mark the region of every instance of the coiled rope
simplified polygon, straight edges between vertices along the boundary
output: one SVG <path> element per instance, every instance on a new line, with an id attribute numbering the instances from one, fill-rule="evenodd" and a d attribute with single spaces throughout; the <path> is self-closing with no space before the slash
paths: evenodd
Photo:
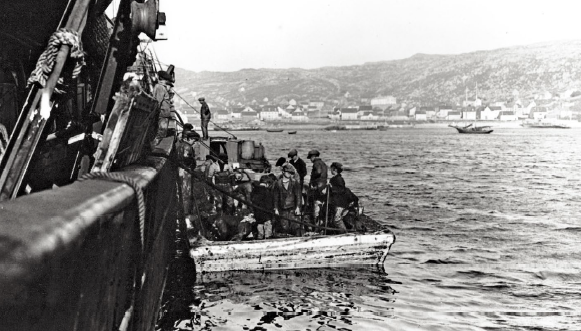
<path id="1" fill-rule="evenodd" d="M 121 173 L 109 172 L 96 172 L 94 173 L 88 173 L 79 178 L 78 180 L 81 181 L 89 179 L 102 179 L 110 181 L 124 183 L 130 186 L 135 191 L 137 198 L 137 202 L 139 221 L 139 226 L 142 252 L 145 247 L 144 245 L 145 217 L 145 203 L 144 196 L 142 188 L 138 185 L 136 180 L 128 176 Z"/>
<path id="2" fill-rule="evenodd" d="M 72 47 L 69 53 L 70 57 L 74 60 L 75 66 L 72 72 L 71 79 L 76 78 L 80 73 L 82 68 L 85 64 L 81 38 L 76 31 L 64 28 L 61 28 L 54 33 L 50 38 L 46 49 L 40 56 L 37 62 L 36 66 L 27 82 L 30 85 L 37 83 L 45 88 L 47 79 L 52 72 L 56 62 L 56 58 L 61 45 L 68 45 Z M 60 76 L 57 82 L 59 86 L 64 85 L 64 78 Z M 65 91 L 59 88 L 55 88 L 55 92 L 61 94 L 65 92 Z"/>
<path id="3" fill-rule="evenodd" d="M 7 146 L 10 137 L 9 136 L 6 128 L 4 125 L 0 123 L 0 156 L 5 152 L 6 144 Z"/>

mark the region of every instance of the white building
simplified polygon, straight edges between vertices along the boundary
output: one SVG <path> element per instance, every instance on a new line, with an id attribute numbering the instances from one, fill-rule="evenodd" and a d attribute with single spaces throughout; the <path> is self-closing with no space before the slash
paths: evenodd
<path id="1" fill-rule="evenodd" d="M 302 109 L 298 108 L 291 114 L 292 116 L 292 121 L 308 121 L 308 117 L 306 113 Z"/>
<path id="2" fill-rule="evenodd" d="M 426 121 L 427 119 L 427 115 L 425 110 L 417 110 L 415 113 L 415 120 L 418 121 Z"/>
<path id="3" fill-rule="evenodd" d="M 221 109 L 213 111 L 215 117 L 217 121 L 224 122 L 226 122 L 230 120 L 231 118 L 231 113 L 226 110 Z"/>
<path id="4" fill-rule="evenodd" d="M 359 110 L 355 108 L 343 108 L 340 110 L 341 114 L 341 119 L 342 121 L 349 120 L 358 120 L 359 118 Z"/>
<path id="5" fill-rule="evenodd" d="M 259 115 L 260 120 L 269 121 L 278 120 L 280 119 L 280 115 L 278 107 L 272 105 L 268 105 L 263 107 Z"/>
<path id="6" fill-rule="evenodd" d="M 242 111 L 245 109 L 242 107 L 235 107 L 237 108 L 233 108 L 231 114 L 232 119 L 240 119 L 242 116 Z"/>

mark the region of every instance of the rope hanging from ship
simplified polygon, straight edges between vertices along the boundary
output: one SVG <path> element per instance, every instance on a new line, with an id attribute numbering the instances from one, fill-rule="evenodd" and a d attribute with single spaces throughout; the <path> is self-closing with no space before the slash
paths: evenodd
<path id="1" fill-rule="evenodd" d="M 322 230 L 339 231 L 342 229 L 324 226 L 305 222 L 284 217 L 280 215 L 275 215 L 275 213 L 253 204 L 245 199 L 230 193 L 208 181 L 208 180 L 195 173 L 187 167 L 179 165 L 185 171 L 202 182 L 211 187 L 215 190 L 235 200 L 247 205 L 255 210 L 259 210 L 276 218 L 298 224 Z M 190 104 L 187 100 L 174 90 L 171 91 L 182 100 L 187 105 L 197 113 L 201 112 Z M 211 120 L 214 126 L 235 138 L 237 137 Z M 174 111 L 178 120 L 177 123 L 183 128 L 184 123 L 179 113 Z M 213 156 L 217 156 L 204 141 L 200 141 L 200 143 L 207 147 Z M 150 56 L 160 63 L 156 55 L 150 53 Z M 145 46 L 141 53 L 145 55 Z"/>
<path id="2" fill-rule="evenodd" d="M 123 183 L 128 185 L 135 191 L 137 199 L 138 214 L 139 226 L 141 245 L 142 249 L 144 248 L 145 225 L 145 201 L 143 191 L 135 179 L 121 173 L 113 172 L 96 172 L 94 173 L 88 173 L 82 176 L 77 180 L 82 181 L 92 179 L 98 179 L 111 181 Z"/>
<path id="3" fill-rule="evenodd" d="M 74 66 L 69 79 L 75 79 L 80 73 L 82 68 L 85 64 L 84 55 L 81 39 L 77 31 L 64 28 L 61 28 L 54 33 L 50 38 L 47 47 L 40 56 L 35 67 L 28 80 L 28 86 L 36 83 L 45 88 L 48 77 L 52 72 L 56 63 L 56 58 L 61 45 L 68 45 L 71 47 L 70 56 L 74 61 Z M 64 89 L 61 87 L 65 84 L 65 80 L 62 75 L 58 80 L 55 92 L 60 94 L 65 93 Z"/>

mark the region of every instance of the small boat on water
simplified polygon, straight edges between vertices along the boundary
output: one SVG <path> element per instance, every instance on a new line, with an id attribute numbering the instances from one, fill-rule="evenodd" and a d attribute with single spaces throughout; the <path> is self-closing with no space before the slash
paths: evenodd
<path id="1" fill-rule="evenodd" d="M 223 130 L 230 131 L 257 131 L 261 130 L 261 128 L 257 126 L 234 125 L 230 126 L 231 125 L 224 125 L 219 128 L 214 127 L 214 131 L 225 131 Z"/>
<path id="2" fill-rule="evenodd" d="M 395 241 L 395 236 L 388 228 L 364 214 L 363 207 L 358 204 L 351 206 L 343 216 L 347 233 L 339 234 L 337 230 L 327 226 L 327 220 L 322 215 L 317 221 L 309 217 L 310 212 L 306 211 L 298 224 L 302 224 L 297 236 L 292 236 L 272 230 L 276 216 L 258 228 L 257 239 L 254 233 L 248 233 L 245 229 L 256 220 L 252 211 L 259 207 L 239 199 L 228 187 L 234 184 L 229 180 L 224 181 L 216 179 L 216 184 L 206 181 L 200 166 L 192 174 L 191 180 L 184 181 L 188 187 L 183 187 L 184 201 L 191 201 L 196 211 L 187 215 L 192 228 L 191 233 L 200 234 L 190 238 L 190 246 L 189 255 L 196 265 L 196 273 L 221 272 L 243 270 L 263 270 L 308 269 L 332 267 L 382 267 L 390 248 Z M 212 137 L 209 147 L 199 143 L 196 155 L 201 160 L 214 150 L 222 150 L 227 153 L 221 156 L 222 162 L 249 168 L 242 171 L 250 176 L 251 182 L 260 182 L 263 177 L 269 173 L 270 167 L 264 165 L 264 149 L 257 147 L 253 141 L 247 140 L 240 141 L 231 139 L 222 141 Z M 248 208 L 240 209 L 231 209 L 233 204 L 223 204 L 219 207 L 209 200 L 205 192 L 210 190 L 221 193 L 223 197 L 228 197 L 241 203 L 247 204 Z M 254 163 L 261 167 L 255 168 Z"/>
<path id="3" fill-rule="evenodd" d="M 462 127 L 454 125 L 449 125 L 449 127 L 452 127 L 456 129 L 459 133 L 466 134 L 489 134 L 493 132 L 493 131 L 490 126 L 484 126 L 480 127 L 472 126 L 472 124 L 469 124 L 469 125 Z"/>
<path id="4" fill-rule="evenodd" d="M 521 124 L 522 127 L 533 128 L 552 128 L 565 129 L 569 129 L 570 127 L 569 125 L 562 123 L 550 121 L 542 120 L 537 120 L 539 121 L 529 122 L 526 121 L 522 123 Z"/>
<path id="5" fill-rule="evenodd" d="M 266 129 L 267 132 L 278 133 L 285 131 L 282 129 L 277 129 L 273 128 L 271 129 Z"/>
<path id="6" fill-rule="evenodd" d="M 383 124 L 376 127 L 380 131 L 386 131 L 390 129 L 406 129 L 415 128 L 415 124 L 414 123 L 402 122 L 397 122 L 388 124 L 387 122 Z"/>
<path id="7" fill-rule="evenodd" d="M 367 234 L 353 233 L 325 236 L 321 235 L 309 237 L 296 237 L 260 240 L 244 242 L 203 242 L 196 245 L 190 250 L 190 256 L 195 260 L 197 273 L 242 270 L 267 270 L 306 269 L 330 267 L 345 267 L 382 266 L 392 245 L 395 241 L 395 236 L 390 230 L 385 230 Z"/>
<path id="8" fill-rule="evenodd" d="M 298 132 L 296 131 L 289 131 L 288 134 L 295 134 Z"/>

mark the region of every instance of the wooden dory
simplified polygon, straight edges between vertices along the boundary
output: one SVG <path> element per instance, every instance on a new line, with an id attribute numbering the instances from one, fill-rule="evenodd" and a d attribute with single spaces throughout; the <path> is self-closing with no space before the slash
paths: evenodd
<path id="1" fill-rule="evenodd" d="M 190 251 L 190 255 L 195 261 L 197 273 L 206 272 L 215 272 L 239 270 L 273 270 L 336 267 L 371 266 L 383 265 L 391 246 L 395 241 L 395 235 L 388 230 L 366 234 L 353 233 L 340 235 L 284 238 L 241 242 L 206 242 L 195 245 Z"/>

